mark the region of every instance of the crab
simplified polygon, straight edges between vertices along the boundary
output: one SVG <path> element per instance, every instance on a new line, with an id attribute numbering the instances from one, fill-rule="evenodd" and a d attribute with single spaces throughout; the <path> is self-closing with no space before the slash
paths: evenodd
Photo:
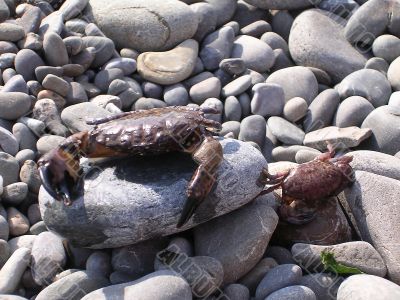
<path id="1" fill-rule="evenodd" d="M 277 189 L 282 189 L 281 204 L 279 208 L 279 214 L 281 219 L 286 222 L 299 225 L 311 222 L 315 218 L 318 207 L 322 201 L 332 196 L 336 196 L 354 182 L 354 174 L 349 162 L 353 160 L 352 156 L 343 156 L 335 158 L 335 152 L 332 144 L 327 144 L 328 151 L 319 155 L 313 160 L 309 162 L 301 164 L 292 169 L 280 172 L 276 174 L 269 174 L 267 169 L 264 169 L 259 179 L 261 183 L 270 186 L 261 192 L 261 194 L 269 193 Z"/>
<path id="2" fill-rule="evenodd" d="M 187 188 L 187 199 L 184 205 L 177 227 L 183 226 L 190 218 L 200 203 L 204 200 L 211 190 L 216 180 L 216 171 L 223 158 L 222 146 L 212 135 L 222 128 L 220 123 L 206 118 L 203 114 L 214 114 L 218 112 L 211 108 L 185 107 L 175 107 L 157 108 L 146 110 L 126 112 L 102 118 L 87 120 L 87 124 L 95 126 L 90 130 L 76 133 L 70 136 L 56 148 L 38 160 L 38 167 L 44 189 L 56 200 L 63 201 L 66 206 L 70 206 L 82 190 L 83 172 L 79 162 L 81 157 L 95 158 L 102 157 L 125 157 L 131 155 L 156 155 L 169 152 L 183 152 L 191 154 L 194 160 L 199 164 L 190 181 Z"/>

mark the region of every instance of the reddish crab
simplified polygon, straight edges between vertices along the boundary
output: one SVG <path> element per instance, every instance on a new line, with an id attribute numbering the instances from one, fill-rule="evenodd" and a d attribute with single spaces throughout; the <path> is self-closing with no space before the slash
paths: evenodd
<path id="1" fill-rule="evenodd" d="M 189 183 L 187 190 L 187 199 L 177 226 L 180 227 L 188 221 L 197 207 L 210 191 L 215 181 L 215 173 L 223 157 L 223 152 L 220 143 L 212 137 L 213 133 L 221 128 L 220 123 L 203 117 L 205 113 L 216 113 L 215 109 L 207 108 L 173 107 L 157 108 L 141 111 L 133 111 L 98 119 L 87 121 L 88 125 L 96 125 L 92 130 L 76 133 L 69 137 L 57 148 L 44 156 L 38 161 L 38 165 L 43 185 L 47 192 L 56 199 L 62 201 L 67 205 L 71 205 L 73 200 L 82 189 L 82 171 L 79 164 L 79 159 L 83 156 L 91 158 L 98 157 L 122 157 L 130 155 L 155 155 L 168 152 L 178 151 L 192 154 L 193 158 L 199 165 Z"/>
<path id="2" fill-rule="evenodd" d="M 271 186 L 260 193 L 265 194 L 280 188 L 282 189 L 282 203 L 279 209 L 280 218 L 290 223 L 297 224 L 304 224 L 309 222 L 314 218 L 320 202 L 327 198 L 338 195 L 341 192 L 354 181 L 353 175 L 353 171 L 349 163 L 352 161 L 352 156 L 343 156 L 338 158 L 334 158 L 335 152 L 332 145 L 328 143 L 328 152 L 321 154 L 312 161 L 299 165 L 293 169 L 272 175 L 266 170 L 261 174 L 260 182 Z"/>

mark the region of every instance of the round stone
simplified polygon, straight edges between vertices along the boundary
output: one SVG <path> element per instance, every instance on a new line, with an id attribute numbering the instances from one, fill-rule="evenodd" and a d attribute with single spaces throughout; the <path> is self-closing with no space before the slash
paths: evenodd
<path id="1" fill-rule="evenodd" d="M 189 102 L 189 97 L 187 89 L 180 83 L 176 83 L 178 84 L 167 86 L 165 87 L 164 92 L 163 98 L 165 102 L 169 106 L 186 106 Z"/>
<path id="2" fill-rule="evenodd" d="M 390 64 L 387 74 L 387 77 L 392 87 L 395 91 L 400 91 L 400 57 L 396 59 Z"/>
<path id="3" fill-rule="evenodd" d="M 15 42 L 24 38 L 25 36 L 25 32 L 23 27 L 16 24 L 5 22 L 4 22 L 0 24 L 0 40 L 3 41 L 8 41 Z"/>
<path id="4" fill-rule="evenodd" d="M 17 209 L 13 207 L 9 207 L 6 211 L 7 211 L 7 219 L 9 226 L 9 231 L 11 236 L 19 236 L 23 235 L 29 231 L 30 224 L 28 218 L 18 210 Z"/>
<path id="5" fill-rule="evenodd" d="M 235 96 L 240 94 L 246 91 L 251 85 L 251 76 L 249 75 L 244 75 L 235 79 L 226 85 L 222 88 L 222 94 L 224 97 Z"/>
<path id="6" fill-rule="evenodd" d="M 22 182 L 18 182 L 5 186 L 3 190 L 2 199 L 3 203 L 7 205 L 17 206 L 27 197 L 28 193 L 28 186 L 26 183 Z"/>
<path id="7" fill-rule="evenodd" d="M 347 127 L 354 126 L 360 127 L 365 119 L 374 109 L 373 105 L 366 99 L 362 97 L 358 96 L 353 96 L 346 99 L 341 103 L 337 109 L 336 114 L 333 121 L 333 125 L 343 128 Z"/>
<path id="8" fill-rule="evenodd" d="M 66 47 L 61 37 L 57 33 L 49 31 L 44 35 L 43 44 L 43 48 L 45 56 L 47 63 L 53 66 L 62 66 L 68 64 L 69 59 Z"/>
<path id="9" fill-rule="evenodd" d="M 14 135 L 9 131 L 6 129 L 2 127 L 0 127 L 0 146 L 2 150 L 3 151 L 11 155 L 15 156 L 19 149 L 19 145 L 18 141 Z"/>
<path id="10" fill-rule="evenodd" d="M 294 1 L 288 0 L 244 0 L 248 3 L 262 9 L 284 10 L 292 10 L 304 8 L 308 7 L 312 5 L 313 5 L 313 1 L 303 0 Z"/>
<path id="11" fill-rule="evenodd" d="M 384 59 L 377 57 L 372 57 L 366 62 L 365 67 L 367 69 L 373 69 L 381 72 L 386 75 L 388 71 L 389 67 L 389 65 Z"/>
<path id="12" fill-rule="evenodd" d="M 214 11 L 212 6 L 207 3 L 195 3 L 190 5 L 191 10 L 196 13 L 199 22 L 197 30 L 193 38 L 199 42 L 201 42 L 206 35 L 215 30 L 217 22 L 217 15 Z"/>
<path id="13" fill-rule="evenodd" d="M 32 50 L 28 49 L 23 49 L 18 52 L 16 57 L 15 58 L 15 70 L 24 77 L 25 81 L 34 80 L 36 79 L 35 74 L 35 69 L 40 66 L 44 66 L 44 63 L 42 59 L 37 53 Z"/>
<path id="14" fill-rule="evenodd" d="M 12 156 L 11 155 L 4 152 L 0 152 L 0 175 L 2 176 L 3 180 L 3 185 L 6 186 L 10 184 L 14 183 L 18 181 L 19 168 L 19 164 L 17 160 Z"/>
<path id="15" fill-rule="evenodd" d="M 264 117 L 269 116 L 278 116 L 282 114 L 283 109 L 285 101 L 285 96 L 284 91 L 280 85 L 272 83 L 258 83 L 252 87 L 253 97 L 251 103 L 251 112 L 256 115 L 260 115 Z"/>
<path id="16" fill-rule="evenodd" d="M 257 38 L 258 38 L 265 33 L 270 31 L 272 30 L 271 25 L 267 22 L 263 20 L 259 20 L 241 28 L 240 33 L 240 34 L 245 35 L 251 36 Z"/>
<path id="17" fill-rule="evenodd" d="M 235 96 L 229 96 L 229 97 L 225 99 L 224 112 L 224 120 L 229 121 L 240 121 L 242 114 L 241 106 L 238 100 Z"/>
<path id="18" fill-rule="evenodd" d="M 237 121 L 227 121 L 222 124 L 222 128 L 220 132 L 220 136 L 224 136 L 229 133 L 233 133 L 234 137 L 235 138 L 237 139 L 239 134 L 241 123 Z"/>
<path id="19" fill-rule="evenodd" d="M 268 119 L 268 126 L 275 137 L 282 142 L 286 144 L 293 145 L 302 145 L 304 140 L 305 134 L 301 129 L 297 127 L 293 124 L 280 117 L 274 116 Z"/>
<path id="20" fill-rule="evenodd" d="M 290 54 L 288 44 L 281 36 L 274 32 L 266 32 L 261 36 L 260 40 L 268 44 L 273 50 L 278 49 L 282 49 L 287 56 L 291 55 Z"/>
<path id="21" fill-rule="evenodd" d="M 378 37 L 374 40 L 372 47 L 372 51 L 373 51 L 375 57 L 383 58 L 386 62 L 390 63 L 400 56 L 400 39 L 394 35 L 390 35 L 386 34 Z"/>
<path id="22" fill-rule="evenodd" d="M 305 286 L 295 285 L 287 287 L 274 292 L 264 299 L 267 300 L 278 300 L 282 299 L 289 300 L 315 300 L 317 299 L 315 293 L 309 288 Z"/>
<path id="23" fill-rule="evenodd" d="M 219 98 L 221 91 L 221 83 L 219 79 L 215 77 L 211 77 L 192 86 L 189 91 L 190 96 L 192 101 L 198 104 L 202 104 L 207 98 Z"/>
<path id="24" fill-rule="evenodd" d="M 251 141 L 256 143 L 261 147 L 264 143 L 264 142 L 266 135 L 266 123 L 265 119 L 261 116 L 257 115 L 253 115 L 247 117 L 242 120 L 240 127 L 239 140 L 246 141 Z"/>
<path id="25" fill-rule="evenodd" d="M 308 108 L 308 104 L 307 103 L 303 98 L 299 97 L 295 97 L 286 102 L 286 103 L 283 109 L 283 115 L 285 119 L 291 122 L 296 122 L 303 118 L 307 113 Z"/>

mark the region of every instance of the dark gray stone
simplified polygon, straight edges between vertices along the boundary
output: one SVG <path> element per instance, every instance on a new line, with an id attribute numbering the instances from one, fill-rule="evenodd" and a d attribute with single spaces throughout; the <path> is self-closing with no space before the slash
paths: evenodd
<path id="1" fill-rule="evenodd" d="M 389 64 L 383 59 L 378 57 L 372 57 L 366 62 L 365 67 L 367 69 L 373 69 L 378 71 L 384 74 L 385 76 L 387 73 L 389 68 Z"/>
<path id="2" fill-rule="evenodd" d="M 2 89 L 1 92 L 19 92 L 28 94 L 29 93 L 27 84 L 23 77 L 20 75 L 16 75 L 11 78 L 7 82 Z"/>
<path id="3" fill-rule="evenodd" d="M 240 30 L 240 34 L 250 36 L 257 38 L 258 38 L 264 34 L 264 33 L 272 31 L 271 25 L 267 22 L 263 20 L 259 20 L 241 28 Z"/>
<path id="4" fill-rule="evenodd" d="M 68 63 L 68 55 L 66 47 L 61 37 L 57 33 L 53 32 L 49 32 L 44 35 L 43 44 L 43 48 L 45 56 L 47 63 L 53 66 L 62 66 Z"/>
<path id="5" fill-rule="evenodd" d="M 9 131 L 8 130 L 1 127 L 0 128 L 0 146 L 2 150 L 3 151 L 11 155 L 15 156 L 19 149 L 19 145 L 18 141 L 14 135 Z"/>
<path id="6" fill-rule="evenodd" d="M 256 143 L 261 147 L 264 143 L 265 138 L 266 134 L 266 123 L 265 119 L 261 116 L 257 115 L 253 115 L 247 117 L 242 120 L 240 127 L 239 140 L 246 141 L 251 141 Z"/>
<path id="7" fill-rule="evenodd" d="M 82 38 L 83 42 L 85 48 L 90 48 L 95 47 L 89 52 L 94 54 L 94 59 L 89 65 L 94 68 L 99 67 L 105 64 L 113 55 L 115 48 L 114 44 L 112 40 L 108 38 L 99 36 L 87 36 Z M 84 52 L 82 51 L 78 56 Z M 125 32 L 124 35 L 125 37 Z"/>
<path id="8" fill-rule="evenodd" d="M 110 255 L 107 252 L 103 251 L 94 251 L 88 258 L 86 262 L 86 271 L 107 278 L 110 274 L 112 270 L 111 261 Z"/>
<path id="9" fill-rule="evenodd" d="M 25 81 L 34 80 L 36 79 L 35 74 L 35 69 L 40 66 L 44 66 L 44 63 L 42 59 L 37 53 L 32 50 L 28 49 L 23 49 L 18 52 L 16 57 L 15 60 L 15 70 L 24 77 Z"/>
<path id="10" fill-rule="evenodd" d="M 0 175 L 2 176 L 3 180 L 3 185 L 6 186 L 12 183 L 18 182 L 19 166 L 18 161 L 11 155 L 7 153 L 3 152 L 0 152 Z"/>
<path id="11" fill-rule="evenodd" d="M 239 284 L 230 284 L 225 287 L 223 291 L 226 297 L 231 300 L 249 300 L 250 298 L 250 294 L 249 290 L 246 286 Z"/>
<path id="12" fill-rule="evenodd" d="M 316 273 L 314 274 L 308 274 L 303 276 L 300 280 L 298 284 L 302 286 L 305 286 L 311 289 L 316 295 L 317 299 L 332 300 L 336 300 L 337 291 L 341 283 L 343 282 L 344 278 L 340 276 L 332 275 L 328 273 Z"/>
<path id="13" fill-rule="evenodd" d="M 216 27 L 217 21 L 217 15 L 213 8 L 210 4 L 206 3 L 195 3 L 190 6 L 191 10 L 197 15 L 199 23 L 197 30 L 193 38 L 200 42 L 201 42 L 206 35 L 214 31 Z"/>
<path id="14" fill-rule="evenodd" d="M 241 119 L 242 113 L 241 106 L 238 100 L 235 96 L 230 96 L 225 99 L 224 112 L 224 120 L 229 121 L 240 121 Z"/>
<path id="15" fill-rule="evenodd" d="M 282 299 L 289 300 L 315 300 L 317 299 L 315 294 L 310 288 L 303 286 L 298 285 L 294 285 L 292 286 L 286 287 L 274 292 L 264 299 L 267 300 L 278 300 Z"/>
<path id="16" fill-rule="evenodd" d="M 270 128 L 271 132 L 277 139 L 286 144 L 293 145 L 301 145 L 305 137 L 304 131 L 297 127 L 293 124 L 280 117 L 274 116 L 268 119 L 268 127 Z"/>
<path id="17" fill-rule="evenodd" d="M 165 87 L 164 91 L 163 98 L 165 102 L 169 106 L 184 106 L 188 104 L 189 102 L 189 95 L 187 89 L 180 83 L 177 84 Z"/>
<path id="18" fill-rule="evenodd" d="M 358 96 L 352 96 L 342 101 L 337 109 L 336 114 L 333 120 L 333 125 L 343 128 L 346 127 L 355 126 L 360 127 L 367 116 L 374 110 L 374 106 L 366 99 L 362 97 Z"/>

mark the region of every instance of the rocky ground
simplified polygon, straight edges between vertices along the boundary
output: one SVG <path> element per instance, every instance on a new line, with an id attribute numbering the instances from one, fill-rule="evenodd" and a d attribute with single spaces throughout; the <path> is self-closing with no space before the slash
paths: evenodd
<path id="1" fill-rule="evenodd" d="M 0 0 L 0 299 L 94 299 L 139 299 L 144 300 L 229 299 L 233 300 L 324 299 L 400 299 L 400 230 L 397 220 L 400 212 L 400 3 L 396 0 L 94 0 Z M 222 123 L 221 139 L 225 158 L 218 171 L 218 182 L 192 219 L 179 231 L 176 226 L 186 196 L 185 189 L 196 166 L 188 156 L 170 155 L 149 159 L 136 159 L 94 164 L 85 179 L 85 194 L 69 208 L 49 196 L 41 185 L 36 163 L 39 157 L 54 148 L 70 134 L 91 128 L 84 119 L 112 115 L 121 111 L 185 105 L 215 108 L 219 114 L 207 116 Z M 310 161 L 326 150 L 326 141 L 335 144 L 339 154 L 353 155 L 354 183 L 336 197 L 325 199 L 311 223 L 299 225 L 283 222 L 278 215 L 279 191 L 255 198 L 263 188 L 256 184 L 260 173 L 265 166 L 273 173 Z M 325 267 L 323 253 L 330 253 L 338 263 L 361 274 L 344 274 Z"/>

